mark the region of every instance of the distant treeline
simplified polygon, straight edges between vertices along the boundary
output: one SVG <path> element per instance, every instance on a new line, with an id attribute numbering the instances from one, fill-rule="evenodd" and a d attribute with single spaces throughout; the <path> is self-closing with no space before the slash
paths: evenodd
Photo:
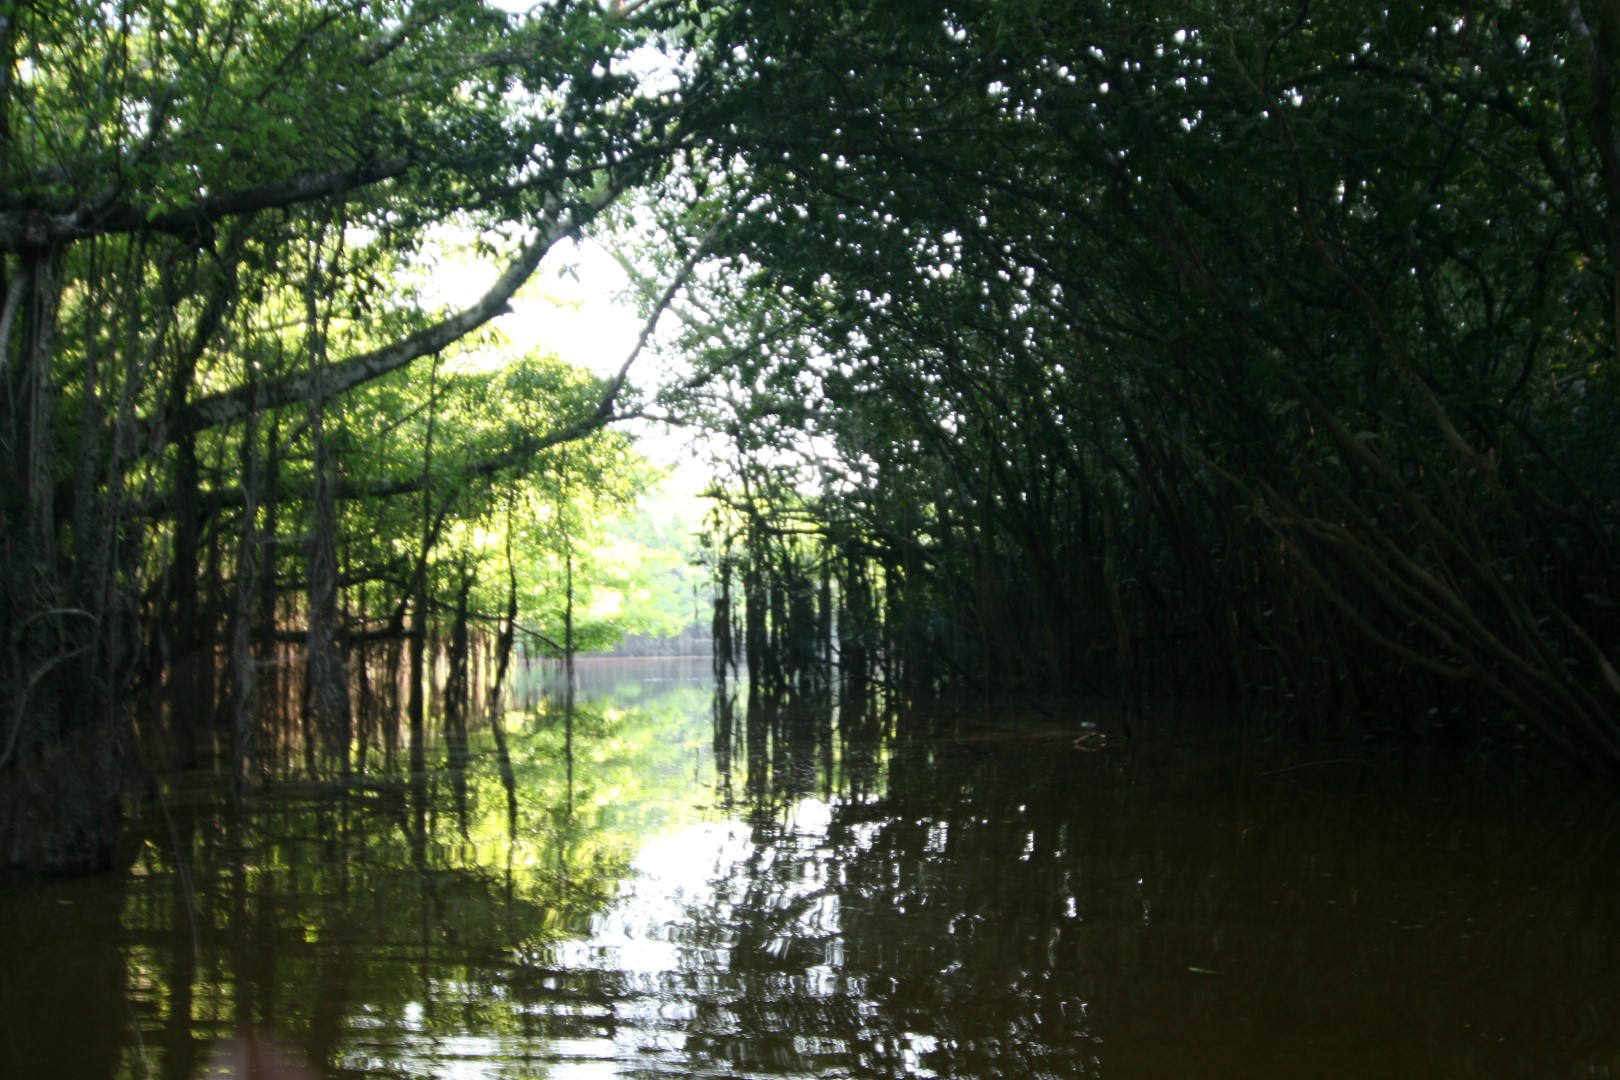
<path id="1" fill-rule="evenodd" d="M 623 658 L 711 656 L 714 648 L 714 641 L 710 627 L 693 623 L 674 636 L 662 636 L 636 633 L 628 634 L 610 649 L 594 651 L 588 655 Z"/>

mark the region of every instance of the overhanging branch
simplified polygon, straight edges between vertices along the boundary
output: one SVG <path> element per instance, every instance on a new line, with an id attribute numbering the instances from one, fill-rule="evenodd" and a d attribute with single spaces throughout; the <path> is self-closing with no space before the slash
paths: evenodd
<path id="1" fill-rule="evenodd" d="M 356 168 L 311 173 L 281 181 L 205 197 L 191 205 L 165 213 L 155 213 L 152 204 L 103 201 L 60 213 L 32 206 L 0 212 L 0 252 L 17 253 L 97 236 L 149 231 L 189 237 L 206 236 L 217 222 L 229 217 L 288 207 L 371 185 L 403 175 L 416 162 L 401 155 Z"/>
<path id="2" fill-rule="evenodd" d="M 563 204 L 562 199 L 548 199 L 548 220 L 521 248 L 491 288 L 475 303 L 398 341 L 330 365 L 321 374 L 320 404 L 445 348 L 506 311 L 512 297 L 532 275 L 542 259 L 557 242 L 572 235 L 622 193 L 633 179 L 630 174 L 616 175 L 583 204 Z M 303 371 L 205 396 L 190 403 L 181 414 L 165 421 L 165 430 L 148 444 L 160 444 L 178 431 L 200 431 L 243 419 L 250 411 L 272 409 L 311 400 L 313 372 Z"/>

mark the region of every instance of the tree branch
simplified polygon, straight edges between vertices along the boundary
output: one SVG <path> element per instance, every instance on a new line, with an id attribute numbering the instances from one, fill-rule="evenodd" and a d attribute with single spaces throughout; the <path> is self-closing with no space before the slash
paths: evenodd
<path id="1" fill-rule="evenodd" d="M 227 217 L 289 207 L 402 176 L 416 163 L 412 158 L 401 155 L 356 168 L 311 173 L 280 181 L 205 197 L 190 206 L 160 214 L 147 203 L 101 202 L 58 213 L 38 206 L 0 211 L 0 252 L 17 253 L 96 236 L 150 231 L 190 238 L 206 236 L 217 222 Z"/>
<path id="2" fill-rule="evenodd" d="M 615 175 L 584 204 L 563 205 L 560 199 L 548 198 L 548 221 L 525 243 L 490 289 L 475 303 L 394 343 L 332 364 L 322 372 L 321 402 L 329 401 L 357 387 L 443 349 L 506 311 L 513 295 L 525 284 L 548 251 L 559 241 L 575 234 L 579 228 L 613 201 L 631 183 L 631 174 Z M 173 421 L 181 430 L 198 431 L 240 420 L 252 409 L 271 409 L 310 400 L 312 374 L 308 370 L 202 397 L 192 403 Z M 174 431 L 160 433 L 154 444 L 161 445 Z"/>

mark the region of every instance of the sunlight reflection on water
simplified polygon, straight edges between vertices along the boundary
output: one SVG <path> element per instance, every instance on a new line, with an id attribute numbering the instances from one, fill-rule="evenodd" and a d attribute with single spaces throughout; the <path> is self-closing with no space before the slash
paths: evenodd
<path id="1" fill-rule="evenodd" d="M 622 1064 L 646 1066 L 649 1053 L 684 1053 L 743 1035 L 743 1024 L 733 1021 L 741 998 L 752 989 L 739 978 L 736 961 L 739 948 L 752 951 L 746 967 L 788 964 L 799 942 L 813 942 L 823 958 L 778 981 L 779 989 L 807 999 L 827 999 L 850 991 L 843 977 L 838 897 L 828 892 L 825 868 L 816 858 L 829 853 L 827 836 L 834 808 L 823 800 L 801 799 L 781 816 L 781 832 L 773 846 L 763 847 L 750 838 L 750 828 L 737 820 L 699 822 L 672 830 L 649 841 L 637 855 L 610 908 L 593 919 L 590 937 L 557 945 L 554 961 L 562 968 L 610 973 L 618 978 L 619 994 L 613 1005 L 615 1033 L 612 1056 Z M 739 905 L 748 899 L 748 882 L 778 866 L 784 849 L 809 857 L 784 878 L 774 878 L 769 895 L 753 897 L 763 911 L 788 915 L 766 935 L 747 935 L 739 928 Z M 789 1057 L 810 1061 L 848 1054 L 847 1040 L 811 1031 L 788 1035 Z M 934 1041 L 918 1035 L 904 1075 L 933 1075 L 916 1060 Z M 568 1077 L 602 1075 L 595 1071 L 577 1072 L 571 1062 L 553 1074 Z"/>

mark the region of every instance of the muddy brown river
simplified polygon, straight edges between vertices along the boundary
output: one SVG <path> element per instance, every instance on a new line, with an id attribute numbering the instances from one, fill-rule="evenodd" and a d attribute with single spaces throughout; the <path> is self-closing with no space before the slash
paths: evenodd
<path id="1" fill-rule="evenodd" d="M 344 784 L 288 778 L 242 803 L 206 773 L 180 779 L 137 816 L 129 871 L 97 879 L 10 881 L 0 891 L 0 1078 L 173 1079 L 231 1075 L 225 1046 L 249 1034 L 305 1075 L 326 1078 L 1087 1078 L 1620 1077 L 1620 791 L 1562 770 L 1355 737 L 1232 737 L 1227 719 L 1206 709 L 1163 705 L 1135 739 L 1074 744 L 1082 720 L 1112 729 L 1106 706 L 868 708 L 845 717 L 715 708 L 705 664 L 588 665 L 572 723 L 552 707 L 510 714 L 511 793 L 488 743 L 463 771 L 439 765 L 424 776 L 382 775 Z"/>

